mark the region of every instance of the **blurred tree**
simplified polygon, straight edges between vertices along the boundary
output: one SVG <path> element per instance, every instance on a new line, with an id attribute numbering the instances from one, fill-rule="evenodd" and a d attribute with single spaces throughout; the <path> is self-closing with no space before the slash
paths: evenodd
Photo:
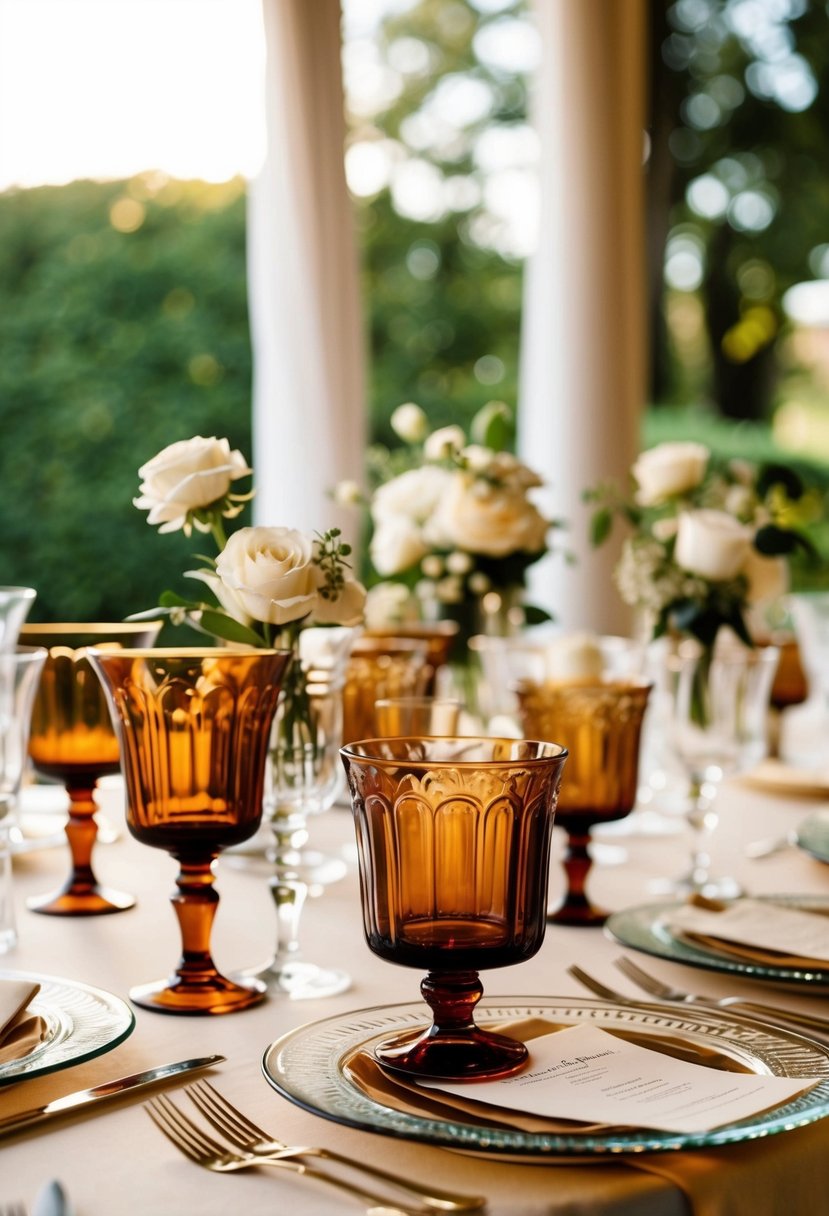
<path id="1" fill-rule="evenodd" d="M 779 341 L 786 328 L 782 297 L 794 283 L 829 270 L 824 217 L 829 200 L 829 166 L 826 155 L 829 126 L 829 55 L 825 4 L 818 0 L 652 0 L 652 109 L 649 178 L 650 290 L 654 336 L 653 401 L 666 400 L 676 393 L 676 368 L 667 345 L 663 270 L 674 289 L 699 292 L 711 359 L 709 393 L 722 415 L 733 418 L 761 418 L 769 415 L 777 380 Z"/>

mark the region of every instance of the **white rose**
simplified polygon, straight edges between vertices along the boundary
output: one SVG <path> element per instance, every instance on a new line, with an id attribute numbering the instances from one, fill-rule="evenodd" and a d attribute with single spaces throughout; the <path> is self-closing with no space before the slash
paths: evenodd
<path id="1" fill-rule="evenodd" d="M 252 473 L 239 451 L 230 449 L 228 439 L 196 437 L 167 446 L 139 469 L 141 496 L 133 500 L 135 507 L 149 511 L 148 524 L 160 524 L 160 533 L 171 532 L 185 527 L 188 512 L 205 507 L 222 499 L 227 495 L 234 480 Z"/>
<path id="2" fill-rule="evenodd" d="M 419 620 L 419 607 L 408 587 L 401 583 L 389 582 L 380 582 L 370 589 L 367 594 L 365 609 L 366 626 L 370 629 L 375 629 L 415 622 Z"/>
<path id="3" fill-rule="evenodd" d="M 700 443 L 690 442 L 667 442 L 641 453 L 631 470 L 638 487 L 636 499 L 639 504 L 645 506 L 655 506 L 696 487 L 704 477 L 710 454 L 709 449 Z"/>
<path id="4" fill-rule="evenodd" d="M 734 578 L 742 571 L 751 547 L 751 532 L 726 512 L 708 509 L 680 513 L 674 556 L 676 563 L 684 570 L 713 581 L 724 581 Z"/>
<path id="5" fill-rule="evenodd" d="M 461 455 L 470 470 L 476 473 L 483 473 L 488 471 L 495 457 L 496 453 L 490 448 L 475 443 L 462 448 Z"/>
<path id="6" fill-rule="evenodd" d="M 380 523 L 373 534 L 370 544 L 370 556 L 375 569 L 382 576 L 391 576 L 407 570 L 420 562 L 428 551 L 420 527 L 402 515 L 391 515 Z"/>
<path id="7" fill-rule="evenodd" d="M 280 626 L 305 617 L 318 608 L 319 567 L 314 562 L 314 538 L 296 530 L 282 527 L 259 527 L 241 528 L 232 535 L 217 559 L 215 579 L 207 578 L 222 606 L 233 616 L 247 625 L 253 620 Z"/>
<path id="8" fill-rule="evenodd" d="M 539 553 L 544 550 L 549 524 L 522 492 L 468 479 L 463 473 L 454 476 L 434 516 L 425 529 L 427 540 L 439 545 L 448 545 L 474 553 L 502 557 L 514 552 Z"/>
<path id="9" fill-rule="evenodd" d="M 548 678 L 557 682 L 582 681 L 594 682 L 602 679 L 604 665 L 602 653 L 598 638 L 594 634 L 584 633 L 570 633 L 553 639 L 547 644 L 545 657 Z"/>
<path id="10" fill-rule="evenodd" d="M 324 625 L 355 626 L 363 622 L 365 609 L 366 593 L 365 587 L 356 579 L 346 578 L 336 598 L 329 598 L 319 594 L 313 613 L 313 623 Z"/>
<path id="11" fill-rule="evenodd" d="M 748 601 L 753 604 L 768 603 L 787 595 L 789 588 L 789 569 L 787 561 L 782 556 L 772 557 L 762 555 L 752 545 L 749 549 L 742 571 L 748 579 Z"/>
<path id="12" fill-rule="evenodd" d="M 392 429 L 404 442 L 412 444 L 420 443 L 426 436 L 428 429 L 428 419 L 422 408 L 413 403 L 405 403 L 394 410 L 390 419 L 390 425 Z"/>
<path id="13" fill-rule="evenodd" d="M 376 523 L 382 526 L 390 516 L 399 516 L 412 521 L 422 522 L 429 517 L 445 492 L 452 474 L 447 470 L 431 466 L 424 466 L 406 471 L 378 488 L 372 501 L 371 514 Z"/>
<path id="14" fill-rule="evenodd" d="M 466 444 L 466 435 L 458 425 L 440 428 L 429 435 L 424 444 L 424 454 L 427 460 L 436 461 L 441 461 L 461 452 Z"/>

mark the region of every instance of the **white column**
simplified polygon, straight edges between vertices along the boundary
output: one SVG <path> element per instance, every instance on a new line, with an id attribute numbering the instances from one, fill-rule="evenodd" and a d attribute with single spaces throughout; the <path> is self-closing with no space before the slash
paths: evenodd
<path id="1" fill-rule="evenodd" d="M 250 186 L 248 217 L 248 268 L 253 360 L 253 457 L 256 474 L 255 522 L 322 531 L 336 523 L 353 542 L 357 513 L 338 509 L 328 495 L 338 480 L 362 478 L 365 449 L 364 341 L 352 212 L 344 174 L 344 121 L 339 0 L 262 0 L 267 50 L 266 84 L 267 154 L 261 174 Z"/>
<path id="2" fill-rule="evenodd" d="M 612 479 L 623 487 L 638 449 L 640 420 L 646 394 L 646 323 L 643 168 L 646 78 L 645 0 L 534 0 L 542 48 L 533 111 L 540 142 L 540 221 L 538 245 L 526 271 L 518 443 L 523 457 L 548 479 L 545 507 L 570 525 L 554 542 L 576 555 L 576 565 L 568 566 L 560 556 L 549 557 L 534 570 L 530 599 L 550 609 L 563 629 L 586 628 L 607 633 L 627 632 L 631 619 L 611 580 L 620 541 L 591 550 L 588 531 L 589 511 L 581 500 L 584 488 Z"/>

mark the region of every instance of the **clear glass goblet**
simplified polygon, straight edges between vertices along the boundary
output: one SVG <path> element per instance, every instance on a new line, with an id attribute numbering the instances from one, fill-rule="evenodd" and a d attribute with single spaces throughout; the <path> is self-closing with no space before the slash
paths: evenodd
<path id="1" fill-rule="evenodd" d="M 36 592 L 34 588 L 15 586 L 0 586 L 0 651 L 12 651 L 16 646 L 21 628 L 36 598 Z"/>
<path id="2" fill-rule="evenodd" d="M 219 973 L 210 952 L 211 930 L 219 899 L 214 889 L 213 863 L 221 850 L 251 836 L 260 825 L 268 743 L 281 681 L 291 658 L 291 651 L 163 648 L 109 653 L 94 649 L 88 653 L 110 701 L 121 744 L 123 770 L 127 786 L 127 827 L 138 842 L 168 851 L 181 866 L 172 902 L 181 929 L 182 955 L 173 977 L 131 989 L 130 998 L 145 1009 L 174 1014 L 222 1014 L 241 1010 L 264 999 L 265 986 L 255 980 L 235 981 Z"/>
<path id="3" fill-rule="evenodd" d="M 302 957 L 299 935 L 301 917 L 308 896 L 320 890 L 330 879 L 343 876 L 345 865 L 338 872 L 318 854 L 310 853 L 304 848 L 309 839 L 308 818 L 331 808 L 342 789 L 343 774 L 339 759 L 343 725 L 343 693 L 349 657 L 360 630 L 342 627 L 304 629 L 300 632 L 298 660 L 288 675 L 271 733 L 265 794 L 265 817 L 274 841 L 265 854 L 274 871 L 269 884 L 276 908 L 277 935 L 274 953 L 266 965 L 246 973 L 265 983 L 269 992 L 300 1000 L 335 995 L 350 986 L 350 976 L 340 969 L 323 967 Z"/>
<path id="4" fill-rule="evenodd" d="M 689 785 L 685 818 L 694 835 L 690 864 L 684 875 L 653 888 L 679 895 L 697 894 L 713 899 L 735 898 L 742 890 L 734 878 L 714 876 L 711 871 L 710 841 L 719 821 L 719 790 L 724 778 L 754 767 L 767 753 L 770 698 L 779 655 L 776 647 L 748 648 L 737 642 L 717 645 L 712 653 L 688 639 L 667 657 L 671 710 L 668 731 L 669 744 L 684 769 Z"/>
<path id="5" fill-rule="evenodd" d="M 369 949 L 386 961 L 428 971 L 420 989 L 433 1014 L 433 1024 L 380 1043 L 373 1053 L 380 1064 L 407 1076 L 467 1080 L 507 1076 L 521 1068 L 528 1056 L 525 1044 L 476 1026 L 473 1013 L 483 991 L 478 971 L 521 963 L 537 953 L 545 934 L 550 842 L 565 749 L 554 743 L 497 738 L 448 737 L 376 739 L 356 742 L 341 749 L 351 796 L 357 838 L 364 930 Z"/>
<path id="6" fill-rule="evenodd" d="M 29 752 L 35 771 L 64 783 L 69 799 L 69 819 L 65 830 L 71 854 L 71 872 L 64 885 L 57 891 L 27 900 L 27 908 L 40 913 L 62 916 L 86 916 L 120 912 L 135 906 L 133 895 L 100 885 L 92 867 L 92 856 L 98 833 L 95 816 L 99 809 L 93 794 L 100 778 L 119 772 L 120 752 L 106 696 L 88 661 L 88 648 L 94 646 L 115 650 L 152 645 L 163 622 L 142 622 L 31 624 L 21 628 L 21 637 L 27 644 L 45 647 L 48 652 L 32 712 Z"/>

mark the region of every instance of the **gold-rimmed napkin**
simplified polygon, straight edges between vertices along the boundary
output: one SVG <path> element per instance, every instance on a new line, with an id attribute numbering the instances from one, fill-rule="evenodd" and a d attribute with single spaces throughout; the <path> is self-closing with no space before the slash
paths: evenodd
<path id="1" fill-rule="evenodd" d="M 21 980 L 0 980 L 0 1065 L 27 1056 L 40 1043 L 47 1028 L 45 1020 L 38 1015 L 28 1012 L 28 1006 L 40 989 L 39 984 Z"/>

